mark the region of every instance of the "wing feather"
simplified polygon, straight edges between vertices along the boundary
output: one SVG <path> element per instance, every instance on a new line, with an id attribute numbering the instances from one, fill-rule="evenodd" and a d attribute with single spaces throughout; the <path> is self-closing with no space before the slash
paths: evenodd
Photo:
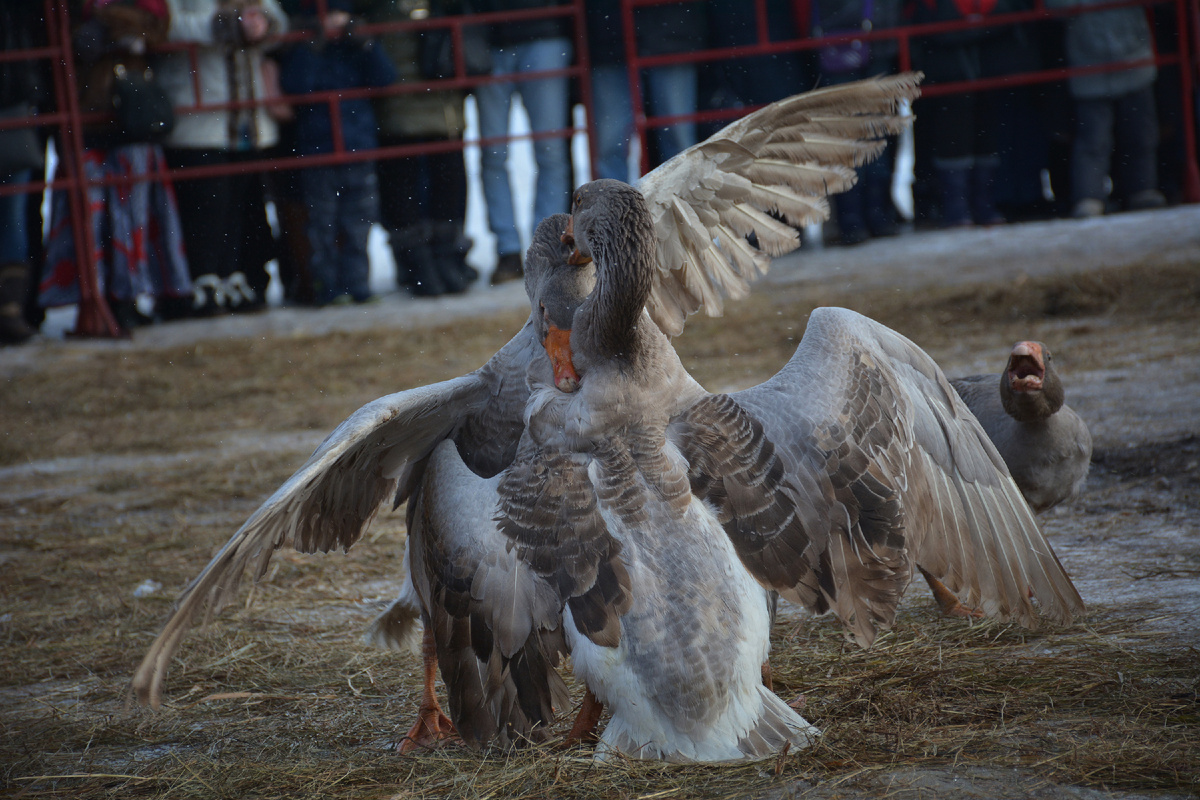
<path id="1" fill-rule="evenodd" d="M 453 441 L 443 441 L 431 459 L 423 480 L 437 491 L 422 491 L 412 517 L 413 565 L 438 647 L 438 661 L 448 693 L 451 718 L 463 739 L 479 748 L 494 741 L 503 746 L 543 738 L 557 713 L 567 702 L 567 687 L 556 669 L 567 648 L 562 629 L 561 601 L 556 588 L 532 570 L 494 523 L 501 477 L 481 479 L 464 464 Z"/>
<path id="2" fill-rule="evenodd" d="M 1031 597 L 1036 599 L 1044 616 L 1065 624 L 1084 612 L 1083 603 L 982 429 L 932 360 L 905 337 L 846 309 L 817 309 L 794 358 L 769 382 L 730 396 L 786 468 L 776 481 L 756 484 L 805 521 L 803 548 L 757 548 L 760 553 L 789 560 L 782 564 L 759 564 L 739 550 L 749 570 L 765 585 L 820 612 L 822 605 L 797 587 L 815 582 L 825 603 L 845 623 L 850 634 L 865 647 L 889 624 L 914 562 L 993 617 L 1035 628 L 1038 618 Z M 716 445 L 691 432 L 679 445 L 695 472 L 711 476 L 694 483 L 694 491 L 725 510 L 730 492 L 710 488 L 739 478 L 739 471 L 713 457 L 729 444 Z M 710 411 L 703 426 L 691 419 L 688 425 L 721 433 L 730 427 Z M 767 536 L 787 536 L 789 523 L 760 526 Z M 727 525 L 731 539 L 747 535 Z M 779 509 L 772 517 L 787 519 Z"/>
<path id="3" fill-rule="evenodd" d="M 917 97 L 920 75 L 910 73 L 820 89 L 773 103 L 734 122 L 713 137 L 684 151 L 645 176 L 638 185 L 647 201 L 658 236 L 658 275 L 646 308 L 657 325 L 670 336 L 681 332 L 687 315 L 703 308 L 710 315 L 720 314 L 722 296 L 736 297 L 745 294 L 749 282 L 763 273 L 762 267 L 746 271 L 744 251 L 740 256 L 720 238 L 718 225 L 750 238 L 750 246 L 771 256 L 783 255 L 800 245 L 797 232 L 772 214 L 796 227 L 829 218 L 828 195 L 846 190 L 855 182 L 853 169 L 879 155 L 887 137 L 902 130 L 912 118 L 899 113 L 900 105 Z M 687 214 L 673 213 L 681 205 L 693 210 Z"/>
<path id="4" fill-rule="evenodd" d="M 132 689 L 138 701 L 159 708 L 165 671 L 184 634 L 198 618 L 208 619 L 237 594 L 244 573 L 250 569 L 254 581 L 262 578 L 276 550 L 289 545 L 302 552 L 328 552 L 338 547 L 346 552 L 361 536 L 383 501 L 394 497 L 397 505 L 405 499 L 409 478 L 438 443 L 481 414 L 491 420 L 505 415 L 488 409 L 499 401 L 512 402 L 512 374 L 521 376 L 535 344 L 528 324 L 484 366 L 467 376 L 382 397 L 364 406 L 340 424 L 319 446 L 303 466 L 266 500 L 181 593 L 164 625 L 133 676 Z M 494 460 L 500 436 L 493 425 L 487 445 L 481 448 L 483 461 Z M 506 415 L 520 420 L 520 408 Z"/>

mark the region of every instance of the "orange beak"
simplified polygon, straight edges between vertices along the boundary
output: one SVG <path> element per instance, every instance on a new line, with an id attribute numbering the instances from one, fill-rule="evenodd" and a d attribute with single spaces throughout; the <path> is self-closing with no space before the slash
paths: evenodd
<path id="1" fill-rule="evenodd" d="M 551 324 L 543 344 L 552 365 L 555 385 L 561 392 L 572 393 L 578 389 L 580 379 L 573 366 L 570 342 L 570 330 L 562 330 Z"/>
<path id="2" fill-rule="evenodd" d="M 592 261 L 591 257 L 583 255 L 576 246 L 567 259 L 567 264 L 574 266 L 580 266 L 588 264 Z M 573 231 L 573 216 L 569 217 L 567 228 L 560 238 L 561 242 L 575 247 L 575 239 Z"/>

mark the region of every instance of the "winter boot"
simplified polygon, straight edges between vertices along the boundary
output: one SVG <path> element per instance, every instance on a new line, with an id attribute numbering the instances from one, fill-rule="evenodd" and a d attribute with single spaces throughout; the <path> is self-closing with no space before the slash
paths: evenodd
<path id="1" fill-rule="evenodd" d="M 977 225 L 988 226 L 1002 224 L 1006 221 L 996 208 L 994 202 L 994 186 L 998 160 L 994 156 L 977 160 L 971 170 L 971 208 L 974 221 Z"/>
<path id="2" fill-rule="evenodd" d="M 440 272 L 437 258 L 432 241 L 433 232 L 431 224 L 427 221 L 411 225 L 400 231 L 395 232 L 392 237 L 393 248 L 397 253 L 397 263 L 404 263 L 405 284 L 416 297 L 432 297 L 446 294 L 448 290 Z"/>
<path id="3" fill-rule="evenodd" d="M 19 344 L 31 338 L 37 332 L 25 322 L 24 307 L 27 293 L 29 289 L 29 267 L 21 262 L 0 267 L 0 345 Z"/>
<path id="4" fill-rule="evenodd" d="M 968 194 L 970 186 L 971 169 L 967 166 L 956 167 L 937 167 L 937 173 L 941 194 L 941 216 L 942 226 L 948 228 L 970 226 L 973 222 L 968 200 Z"/>
<path id="5" fill-rule="evenodd" d="M 472 242 L 462 234 L 461 224 L 450 223 L 435 223 L 433 229 L 432 245 L 443 281 L 449 293 L 458 294 L 466 291 L 479 276 L 479 272 L 466 263 L 466 256 L 470 249 Z"/>
<path id="6" fill-rule="evenodd" d="M 865 242 L 870 237 L 863 215 L 863 206 L 864 194 L 860 185 L 856 185 L 833 197 L 838 229 L 840 244 L 848 246 Z"/>
<path id="7" fill-rule="evenodd" d="M 896 222 L 895 209 L 891 196 L 891 174 L 890 163 L 877 161 L 862 167 L 861 183 L 863 198 L 863 212 L 867 227 L 872 237 L 883 237 L 894 236 L 898 232 Z"/>

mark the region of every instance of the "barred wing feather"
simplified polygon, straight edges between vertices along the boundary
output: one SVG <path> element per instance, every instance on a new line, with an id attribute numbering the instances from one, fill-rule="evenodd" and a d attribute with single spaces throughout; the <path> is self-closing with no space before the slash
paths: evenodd
<path id="1" fill-rule="evenodd" d="M 750 282 L 766 272 L 771 258 L 790 252 L 801 244 L 796 227 L 827 219 L 830 212 L 827 197 L 854 185 L 854 168 L 871 160 L 885 147 L 885 137 L 903 129 L 912 118 L 899 114 L 900 103 L 917 97 L 920 74 L 909 73 L 820 89 L 773 103 L 734 122 L 713 137 L 684 151 L 645 176 L 638 186 L 647 202 L 657 234 L 659 271 L 646 308 L 657 325 L 671 337 L 682 331 L 687 315 L 701 309 L 711 317 L 722 314 L 724 297 L 744 297 Z"/>
<path id="2" fill-rule="evenodd" d="M 320 445 L 306 463 L 257 510 L 180 595 L 169 618 L 133 676 L 132 689 L 140 702 L 159 707 L 165 670 L 186 631 L 203 614 L 206 619 L 236 596 L 244 571 L 251 567 L 255 581 L 262 577 L 274 552 L 287 544 L 302 552 L 328 552 L 337 547 L 346 552 L 361 536 L 383 501 L 392 498 L 406 481 L 411 468 L 452 432 L 463 416 L 486 403 L 493 393 L 491 385 L 478 372 L 445 382 L 385 396 L 362 407 L 343 422 Z"/>

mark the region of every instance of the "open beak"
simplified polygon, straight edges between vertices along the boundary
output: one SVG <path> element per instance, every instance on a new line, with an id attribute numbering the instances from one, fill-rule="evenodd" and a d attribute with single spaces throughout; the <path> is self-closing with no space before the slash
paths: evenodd
<path id="1" fill-rule="evenodd" d="M 561 392 L 572 393 L 578 389 L 580 379 L 573 365 L 570 341 L 570 329 L 562 330 L 550 323 L 548 332 L 543 344 L 552 365 L 555 385 Z"/>
<path id="2" fill-rule="evenodd" d="M 591 257 L 582 254 L 576 245 L 573 229 L 573 215 L 569 218 L 567 228 L 560 238 L 561 242 L 574 248 L 572 252 L 567 259 L 568 264 L 574 266 L 584 266 L 592 261 Z"/>
<path id="3" fill-rule="evenodd" d="M 1030 341 L 1023 341 L 1014 346 L 1008 364 L 1008 379 L 1013 392 L 1032 392 L 1042 390 L 1045 376 L 1044 354 L 1039 343 Z"/>

